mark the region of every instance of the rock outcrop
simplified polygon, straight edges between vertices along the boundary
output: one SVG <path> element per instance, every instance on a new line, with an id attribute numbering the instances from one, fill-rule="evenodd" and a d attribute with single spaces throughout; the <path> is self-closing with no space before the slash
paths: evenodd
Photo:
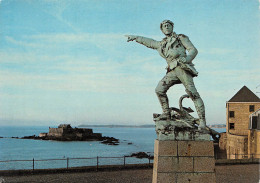
<path id="1" fill-rule="evenodd" d="M 136 152 L 138 153 L 133 153 L 129 156 L 131 157 L 135 157 L 140 159 L 144 158 L 153 159 L 153 156 L 151 156 L 144 152 Z"/>
<path id="2" fill-rule="evenodd" d="M 101 143 L 109 145 L 119 145 L 119 139 L 113 138 L 115 137 L 102 137 L 103 139 Z"/>

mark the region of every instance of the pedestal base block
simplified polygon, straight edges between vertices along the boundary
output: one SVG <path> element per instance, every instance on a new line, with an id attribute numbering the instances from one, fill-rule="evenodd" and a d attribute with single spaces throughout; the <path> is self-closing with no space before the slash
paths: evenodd
<path id="1" fill-rule="evenodd" d="M 213 141 L 163 141 L 155 140 L 154 157 L 153 179 L 153 183 L 201 183 L 216 183 L 215 170 L 215 165 Z"/>

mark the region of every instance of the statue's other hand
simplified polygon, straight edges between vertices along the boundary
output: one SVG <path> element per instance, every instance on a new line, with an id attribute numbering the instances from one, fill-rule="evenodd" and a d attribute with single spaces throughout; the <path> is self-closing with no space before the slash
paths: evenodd
<path id="1" fill-rule="evenodd" d="M 137 36 L 131 35 L 125 35 L 128 39 L 127 38 L 127 42 L 136 40 L 137 38 Z"/>
<path id="2" fill-rule="evenodd" d="M 189 61 L 184 57 L 180 57 L 179 60 L 180 62 L 188 64 L 189 63 L 191 62 Z"/>
<path id="3" fill-rule="evenodd" d="M 184 57 L 180 57 L 179 60 L 180 62 L 185 63 L 187 62 L 186 58 Z"/>

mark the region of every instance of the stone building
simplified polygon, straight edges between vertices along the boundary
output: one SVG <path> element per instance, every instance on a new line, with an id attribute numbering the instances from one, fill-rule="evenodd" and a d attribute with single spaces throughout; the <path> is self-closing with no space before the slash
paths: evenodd
<path id="1" fill-rule="evenodd" d="M 60 140 L 64 141 L 81 140 L 102 140 L 102 134 L 100 133 L 93 133 L 93 131 L 92 129 L 82 128 L 72 128 L 70 124 L 62 124 L 57 127 L 59 128 L 49 128 L 49 132 L 47 133 L 40 133 L 39 137 L 45 138 L 49 140 Z"/>
<path id="2" fill-rule="evenodd" d="M 252 120 L 249 120 L 250 115 L 254 114 L 260 107 L 260 99 L 250 90 L 244 85 L 226 104 L 226 134 L 221 136 L 221 140 L 222 144 L 219 145 L 223 147 L 223 143 L 225 145 L 228 159 L 237 159 L 248 158 L 250 154 L 260 152 L 260 146 L 258 145 L 260 141 L 259 138 L 260 133 L 259 129 L 255 128 L 255 121 L 253 124 L 254 129 L 252 129 Z M 260 129 L 260 124 L 259 127 Z"/>
<path id="3" fill-rule="evenodd" d="M 252 155 L 255 158 L 260 158 L 260 109 L 257 110 L 257 111 L 250 115 L 249 126 L 249 131 L 250 129 L 248 136 L 248 155 L 251 159 Z"/>

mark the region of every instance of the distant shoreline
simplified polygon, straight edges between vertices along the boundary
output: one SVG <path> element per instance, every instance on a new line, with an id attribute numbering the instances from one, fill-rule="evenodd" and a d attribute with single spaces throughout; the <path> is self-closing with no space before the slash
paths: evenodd
<path id="1" fill-rule="evenodd" d="M 156 126 L 154 125 L 86 125 L 82 124 L 82 125 L 77 126 L 80 127 L 101 127 L 116 128 L 153 128 Z M 226 128 L 226 125 L 222 124 L 218 124 L 220 125 L 207 125 L 211 128 Z"/>
<path id="2" fill-rule="evenodd" d="M 84 125 L 80 125 L 77 127 L 102 127 L 117 128 L 153 128 L 156 126 L 154 125 L 86 125 L 82 124 Z"/>

